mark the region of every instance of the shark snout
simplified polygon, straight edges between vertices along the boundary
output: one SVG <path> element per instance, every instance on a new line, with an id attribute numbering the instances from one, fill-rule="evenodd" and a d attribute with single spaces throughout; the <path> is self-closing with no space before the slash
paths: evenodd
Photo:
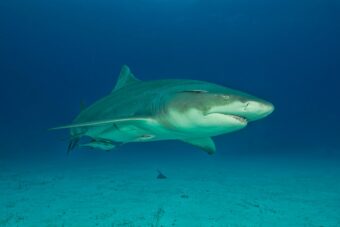
<path id="1" fill-rule="evenodd" d="M 239 120 L 241 118 L 248 122 L 249 122 L 261 119 L 269 115 L 274 111 L 274 107 L 271 103 L 261 99 L 255 97 L 249 96 L 241 96 L 223 95 L 219 97 L 227 101 L 218 102 L 218 104 L 210 108 L 207 112 L 209 114 L 214 113 L 218 113 L 226 115 L 237 116 Z"/>
<path id="2" fill-rule="evenodd" d="M 266 101 L 248 101 L 245 103 L 244 110 L 244 117 L 249 121 L 253 121 L 261 119 L 271 114 L 274 110 L 274 105 Z"/>

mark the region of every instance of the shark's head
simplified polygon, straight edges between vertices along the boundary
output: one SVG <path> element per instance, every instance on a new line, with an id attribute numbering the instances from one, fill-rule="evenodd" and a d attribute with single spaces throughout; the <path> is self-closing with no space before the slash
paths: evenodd
<path id="1" fill-rule="evenodd" d="M 189 131 L 201 133 L 205 133 L 211 136 L 234 131 L 244 128 L 249 122 L 255 121 L 264 118 L 273 112 L 274 107 L 271 103 L 242 92 L 211 84 L 205 84 L 202 86 L 193 86 L 197 89 L 192 89 L 176 91 L 169 100 L 167 107 L 169 113 L 171 122 L 179 129 L 185 131 Z"/>

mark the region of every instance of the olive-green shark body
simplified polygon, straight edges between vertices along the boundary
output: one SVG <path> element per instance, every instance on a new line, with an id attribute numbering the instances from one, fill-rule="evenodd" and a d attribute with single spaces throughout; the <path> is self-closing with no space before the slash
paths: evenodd
<path id="1" fill-rule="evenodd" d="M 216 150 L 215 145 L 211 137 L 235 131 L 244 128 L 248 123 L 265 117 L 273 112 L 274 108 L 271 103 L 242 92 L 207 82 L 191 80 L 166 80 L 144 81 L 136 79 L 127 66 L 123 66 L 117 84 L 111 93 L 80 112 L 71 125 L 59 127 L 52 129 L 70 129 L 71 139 L 69 147 L 69 151 L 76 147 L 81 137 L 90 137 L 91 141 L 80 146 L 110 150 L 125 143 L 136 142 L 145 142 L 163 140 L 180 140 L 201 148 L 209 154 L 213 154 Z"/>

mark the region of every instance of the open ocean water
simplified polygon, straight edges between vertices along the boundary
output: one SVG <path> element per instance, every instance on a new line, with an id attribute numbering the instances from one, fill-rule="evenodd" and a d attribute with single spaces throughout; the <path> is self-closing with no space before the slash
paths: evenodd
<path id="1" fill-rule="evenodd" d="M 340 132 L 340 0 L 260 0 L 256 1 L 242 0 L 133 0 L 115 1 L 73 0 L 45 1 L 0 0 L 0 226 L 74 226 L 78 227 L 99 226 L 167 227 L 172 226 L 197 227 L 242 226 L 298 226 L 333 227 L 340 226 Z M 135 76 L 142 81 L 169 79 L 187 79 L 207 81 L 246 92 L 269 101 L 275 105 L 275 111 L 268 117 L 252 123 L 240 131 L 215 137 L 216 154 L 208 155 L 196 147 L 179 141 L 161 141 L 146 143 L 130 143 L 107 152 L 98 149 L 78 148 L 67 155 L 67 148 L 70 137 L 68 130 L 48 131 L 52 127 L 68 124 L 79 114 L 81 101 L 88 106 L 110 93 L 115 86 L 122 64 L 128 64 Z M 158 179 L 159 170 L 167 179 Z"/>

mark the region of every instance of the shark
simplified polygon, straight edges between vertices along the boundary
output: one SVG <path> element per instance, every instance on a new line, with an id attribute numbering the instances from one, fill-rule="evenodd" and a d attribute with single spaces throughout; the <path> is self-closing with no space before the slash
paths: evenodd
<path id="1" fill-rule="evenodd" d="M 216 152 L 216 147 L 212 137 L 237 131 L 246 127 L 249 123 L 266 117 L 274 111 L 274 107 L 272 103 L 243 92 L 212 83 L 196 80 L 168 79 L 161 80 L 143 81 L 136 78 L 127 65 L 123 65 L 116 84 L 111 92 L 88 107 L 83 107 L 81 111 L 71 124 L 53 128 L 50 130 L 70 129 L 70 142 L 68 148 L 68 152 L 78 147 L 85 147 L 99 149 L 108 151 L 128 143 L 137 142 L 147 142 L 165 140 L 179 140 L 197 147 L 211 155 Z M 81 143 L 81 138 L 88 138 L 86 142 Z"/>

